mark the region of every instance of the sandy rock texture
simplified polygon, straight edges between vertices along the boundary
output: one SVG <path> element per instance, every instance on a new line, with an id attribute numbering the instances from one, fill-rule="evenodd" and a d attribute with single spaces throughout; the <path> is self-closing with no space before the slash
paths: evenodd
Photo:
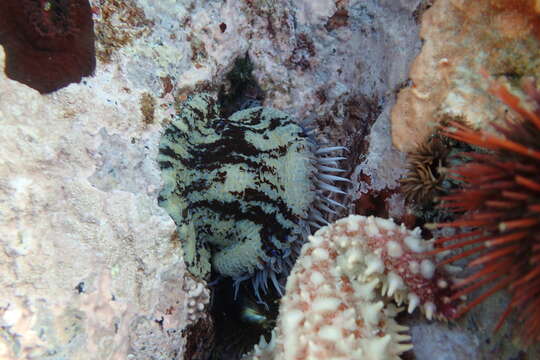
<path id="1" fill-rule="evenodd" d="M 175 225 L 157 205 L 156 199 L 160 184 L 159 172 L 153 159 L 157 150 L 159 124 L 144 125 L 137 91 L 131 87 L 117 67 L 101 68 L 96 77 L 81 85 L 73 85 L 52 95 L 42 96 L 35 91 L 8 79 L 0 72 L 0 229 L 0 324 L 0 359 L 42 359 L 46 358 L 95 359 L 126 359 L 130 353 L 138 359 L 150 358 L 153 349 L 160 349 L 161 358 L 167 358 L 182 349 L 182 339 L 178 335 L 185 325 L 188 314 L 184 305 L 189 300 L 184 289 L 184 265 L 176 243 L 170 240 Z M 4 63 L 4 53 L 0 48 L 0 63 Z M 142 130 L 153 126 L 153 131 Z"/>
<path id="2" fill-rule="evenodd" d="M 441 120 L 460 120 L 475 128 L 489 128 L 489 124 L 504 117 L 505 109 L 497 99 L 486 92 L 488 81 L 481 75 L 482 71 L 492 76 L 505 76 L 518 84 L 520 78 L 527 76 L 539 77 L 540 73 L 539 59 L 540 27 L 537 2 L 525 0 L 481 0 L 472 2 L 461 0 L 438 0 L 423 15 L 420 35 L 424 40 L 422 51 L 412 64 L 410 75 L 413 84 L 400 92 L 396 106 L 392 109 L 392 136 L 395 146 L 402 151 L 411 151 L 429 136 Z"/>
<path id="3" fill-rule="evenodd" d="M 0 295 L 0 359 L 180 359 L 192 355 L 190 341 L 179 334 L 201 318 L 208 298 L 206 291 L 186 275 L 174 223 L 156 203 L 162 183 L 156 157 L 160 135 L 179 102 L 194 91 L 218 91 L 235 60 L 248 54 L 253 64 L 255 78 L 265 95 L 264 104 L 291 113 L 298 121 L 318 128 L 320 139 L 350 147 L 349 164 L 354 183 L 348 203 L 360 192 L 397 186 L 404 158 L 390 143 L 389 117 L 396 93 L 407 80 L 408 66 L 420 48 L 418 33 L 418 14 L 422 0 L 316 0 L 248 0 L 198 1 L 192 0 L 132 1 L 92 0 L 97 60 L 96 74 L 47 96 L 9 79 L 0 71 Z M 6 56 L 0 47 L 0 69 Z"/>

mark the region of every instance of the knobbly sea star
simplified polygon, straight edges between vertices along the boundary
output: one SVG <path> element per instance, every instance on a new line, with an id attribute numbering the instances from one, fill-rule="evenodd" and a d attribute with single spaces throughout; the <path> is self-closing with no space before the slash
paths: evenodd
<path id="1" fill-rule="evenodd" d="M 387 219 L 351 215 L 317 231 L 302 248 L 301 254 L 287 281 L 286 293 L 282 300 L 276 329 L 269 344 L 263 338 L 252 353 L 244 358 L 252 360 L 348 359 L 377 360 L 399 359 L 402 353 L 412 348 L 406 326 L 399 325 L 393 318 L 401 311 L 391 300 L 400 305 L 405 302 L 409 313 L 419 306 L 429 320 L 434 317 L 449 318 L 455 314 L 457 302 L 449 302 L 451 287 L 445 269 L 436 268 L 434 259 L 423 254 L 431 248 L 431 244 L 421 238 L 419 227 L 412 231 Z"/>

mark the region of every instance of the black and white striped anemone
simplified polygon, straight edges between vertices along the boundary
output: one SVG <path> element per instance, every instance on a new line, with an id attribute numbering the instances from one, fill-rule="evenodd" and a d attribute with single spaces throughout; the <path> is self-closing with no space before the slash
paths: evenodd
<path id="1" fill-rule="evenodd" d="M 177 225 L 178 234 L 183 244 L 184 258 L 191 274 L 207 279 L 212 271 L 233 279 L 236 293 L 241 282 L 251 279 L 255 296 L 260 300 L 260 291 L 269 292 L 269 282 L 282 294 L 284 281 L 309 234 L 313 230 L 327 224 L 326 217 L 341 205 L 329 197 L 330 193 L 344 194 L 334 183 L 347 180 L 337 175 L 344 171 L 337 167 L 337 162 L 345 158 L 333 154 L 343 151 L 343 147 L 320 147 L 308 131 L 293 121 L 286 113 L 270 108 L 256 107 L 236 112 L 227 119 L 221 118 L 219 106 L 210 94 L 199 94 L 191 97 L 182 105 L 178 114 L 165 130 L 160 143 L 158 160 L 162 171 L 164 186 L 159 196 L 159 203 L 171 216 Z"/>

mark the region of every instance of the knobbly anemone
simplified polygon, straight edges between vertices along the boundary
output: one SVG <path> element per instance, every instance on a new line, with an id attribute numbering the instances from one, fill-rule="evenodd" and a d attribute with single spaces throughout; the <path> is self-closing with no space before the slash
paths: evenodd
<path id="1" fill-rule="evenodd" d="M 223 118 L 216 100 L 209 94 L 199 94 L 191 97 L 183 104 L 177 116 L 165 130 L 160 144 L 158 160 L 163 173 L 164 187 L 159 196 L 159 205 L 166 209 L 176 223 L 179 235 L 183 242 L 184 258 L 191 273 L 207 280 L 212 270 L 219 275 L 232 278 L 236 292 L 242 281 L 251 279 L 255 295 L 260 300 L 260 290 L 268 292 L 268 280 L 281 294 L 284 281 L 311 229 L 327 224 L 325 216 L 341 205 L 327 196 L 330 192 L 343 193 L 333 182 L 347 180 L 334 174 L 342 172 L 337 163 L 342 157 L 331 156 L 333 152 L 342 151 L 342 147 L 319 147 L 308 131 L 296 123 L 286 114 L 275 109 L 256 107 L 236 112 L 228 118 Z"/>

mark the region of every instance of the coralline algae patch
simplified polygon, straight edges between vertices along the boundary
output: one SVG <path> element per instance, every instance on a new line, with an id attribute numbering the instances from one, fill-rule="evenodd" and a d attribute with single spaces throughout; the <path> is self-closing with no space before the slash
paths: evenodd
<path id="1" fill-rule="evenodd" d="M 293 360 L 298 359 L 400 359 L 400 354 L 412 348 L 406 326 L 399 325 L 393 318 L 402 310 L 388 300 L 394 300 L 397 304 L 408 303 L 408 313 L 419 306 L 430 320 L 433 316 L 449 317 L 455 313 L 455 304 L 448 302 L 450 285 L 442 272 L 435 268 L 434 259 L 422 254 L 432 247 L 421 238 L 419 228 L 411 231 L 386 219 L 353 215 L 321 229 L 310 237 L 288 279 L 285 296 L 282 298 L 276 333 L 268 345 L 263 341 L 255 349 L 253 359 Z"/>
<path id="2" fill-rule="evenodd" d="M 163 174 L 164 186 L 159 198 L 160 205 L 165 208 L 177 224 L 179 236 L 183 240 L 184 258 L 191 273 L 201 278 L 207 278 L 212 268 L 218 274 L 233 278 L 236 288 L 242 280 L 252 279 L 257 298 L 261 288 L 266 292 L 268 279 L 280 293 L 282 286 L 280 282 L 288 273 L 311 227 L 326 223 L 322 214 L 336 205 L 335 201 L 322 196 L 322 190 L 340 192 L 331 182 L 345 179 L 324 172 L 342 171 L 334 166 L 339 158 L 317 157 L 316 154 L 328 154 L 341 148 L 337 147 L 319 149 L 303 128 L 291 120 L 290 116 L 275 109 L 256 107 L 236 112 L 227 119 L 222 118 L 219 106 L 214 98 L 208 94 L 199 94 L 191 97 L 183 104 L 178 117 L 166 128 L 160 144 L 159 163 Z"/>
<path id="3" fill-rule="evenodd" d="M 421 52 L 411 65 L 410 75 L 411 85 L 401 90 L 392 111 L 392 137 L 394 145 L 401 151 L 412 151 L 414 147 L 426 140 L 438 123 L 451 119 L 458 119 L 474 129 L 489 129 L 491 123 L 500 124 L 505 115 L 505 109 L 497 99 L 486 92 L 487 81 L 479 74 L 483 71 L 493 75 L 506 75 L 513 82 L 527 76 L 540 77 L 540 26 L 538 2 L 530 0 L 480 0 L 474 1 L 452 0 L 438 0 L 423 14 L 420 37 L 424 40 Z"/>

